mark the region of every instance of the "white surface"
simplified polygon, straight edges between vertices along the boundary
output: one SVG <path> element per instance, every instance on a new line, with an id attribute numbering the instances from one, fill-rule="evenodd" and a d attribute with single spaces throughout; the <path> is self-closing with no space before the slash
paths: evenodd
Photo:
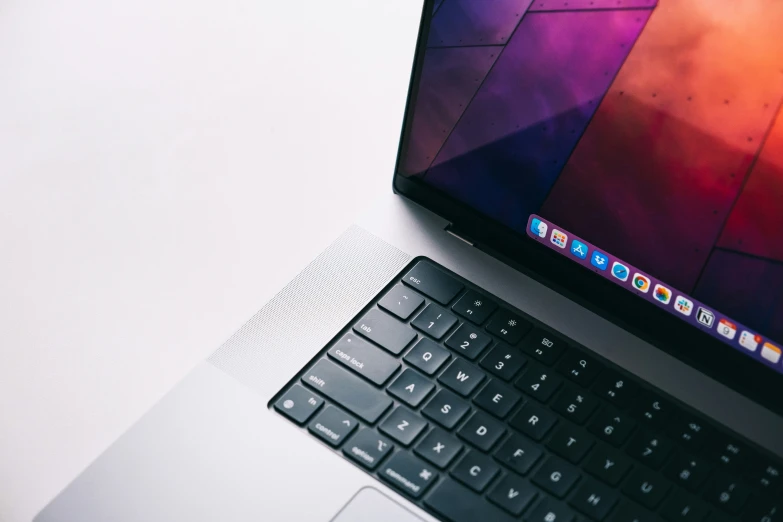
<path id="1" fill-rule="evenodd" d="M 357 213 L 390 185 L 420 10 L 420 0 L 369 2 L 365 0 L 232 0 L 221 2 L 140 0 L 132 2 L 9 0 L 0 7 L 0 471 L 0 521 L 27 521 L 199 361 L 207 356 L 351 222 Z"/>

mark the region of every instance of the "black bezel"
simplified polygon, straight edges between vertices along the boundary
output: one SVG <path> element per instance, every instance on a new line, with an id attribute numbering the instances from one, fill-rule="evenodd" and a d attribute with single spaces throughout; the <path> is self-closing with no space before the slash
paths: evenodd
<path id="1" fill-rule="evenodd" d="M 483 215 L 461 202 L 413 177 L 406 177 L 401 174 L 401 160 L 407 143 L 427 36 L 434 0 L 425 0 L 423 8 L 402 130 L 393 180 L 394 191 L 422 205 L 450 221 L 454 227 L 473 241 L 475 246 L 490 253 L 503 261 L 646 341 L 670 354 L 774 412 L 783 415 L 783 392 L 783 375 L 687 323 L 529 238 Z M 557 281 L 569 281 L 567 286 Z"/>

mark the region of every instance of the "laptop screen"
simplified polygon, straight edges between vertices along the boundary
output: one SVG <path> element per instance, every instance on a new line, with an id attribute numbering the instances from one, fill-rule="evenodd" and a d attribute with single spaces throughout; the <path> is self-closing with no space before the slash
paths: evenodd
<path id="1" fill-rule="evenodd" d="M 783 372 L 783 136 L 783 1 L 773 0 L 435 0 L 404 155 L 400 163 L 404 176 L 418 179 L 639 295 L 762 362 Z"/>

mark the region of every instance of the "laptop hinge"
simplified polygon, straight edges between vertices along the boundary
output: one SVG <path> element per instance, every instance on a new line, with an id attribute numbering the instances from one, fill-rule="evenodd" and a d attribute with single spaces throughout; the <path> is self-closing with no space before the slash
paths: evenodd
<path id="1" fill-rule="evenodd" d="M 445 227 L 445 231 L 449 234 L 466 243 L 471 246 L 474 246 L 474 242 L 467 236 L 454 227 L 451 223 Z"/>

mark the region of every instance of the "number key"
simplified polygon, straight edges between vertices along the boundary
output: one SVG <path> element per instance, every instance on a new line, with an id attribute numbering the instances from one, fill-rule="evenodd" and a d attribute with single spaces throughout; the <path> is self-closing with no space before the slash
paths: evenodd
<path id="1" fill-rule="evenodd" d="M 593 412 L 598 407 L 598 400 L 594 397 L 579 389 L 572 386 L 568 386 L 563 390 L 555 401 L 552 406 L 553 409 L 576 424 L 584 424 Z"/>
<path id="2" fill-rule="evenodd" d="M 605 406 L 590 424 L 589 430 L 602 439 L 616 447 L 622 446 L 630 435 L 635 426 L 635 422 L 631 418 L 615 409 L 608 406 Z"/>
<path id="3" fill-rule="evenodd" d="M 667 439 L 653 432 L 643 431 L 639 431 L 633 438 L 626 449 L 627 453 L 641 462 L 653 469 L 659 469 L 672 451 L 673 444 Z"/>
<path id="4" fill-rule="evenodd" d="M 507 381 L 513 378 L 525 364 L 527 360 L 517 348 L 513 348 L 503 343 L 499 343 L 482 359 L 480 366 L 502 379 Z"/>
<path id="5" fill-rule="evenodd" d="M 491 338 L 476 327 L 467 323 L 463 323 L 449 338 L 445 343 L 446 346 L 470 360 L 475 360 L 480 354 L 491 342 Z"/>
<path id="6" fill-rule="evenodd" d="M 457 321 L 456 317 L 431 303 L 411 322 L 411 326 L 419 330 L 436 339 L 441 339 Z"/>
<path id="7" fill-rule="evenodd" d="M 516 381 L 515 386 L 527 395 L 531 396 L 541 402 L 546 403 L 562 383 L 562 378 L 557 375 L 550 369 L 535 363 L 530 365 L 520 378 Z"/>

